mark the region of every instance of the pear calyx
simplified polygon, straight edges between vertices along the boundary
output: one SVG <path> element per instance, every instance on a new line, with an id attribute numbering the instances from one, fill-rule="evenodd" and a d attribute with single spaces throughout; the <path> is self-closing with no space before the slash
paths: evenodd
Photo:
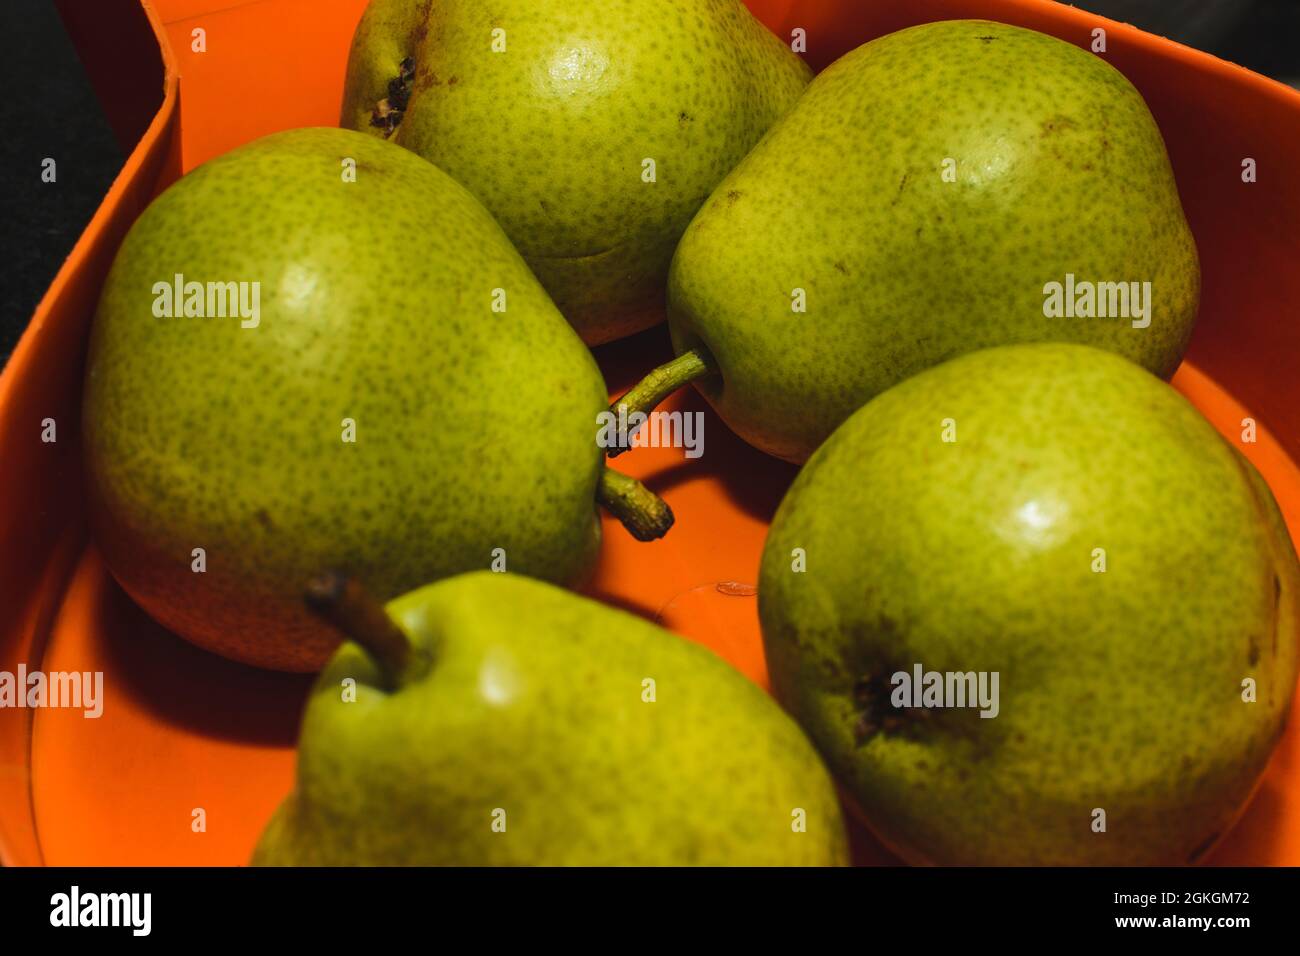
<path id="1" fill-rule="evenodd" d="M 371 126 L 382 129 L 386 137 L 391 136 L 399 123 L 408 104 L 415 71 L 415 62 L 413 58 L 407 57 L 400 62 L 398 75 L 389 81 L 387 88 L 387 97 L 377 103 L 371 118 Z"/>

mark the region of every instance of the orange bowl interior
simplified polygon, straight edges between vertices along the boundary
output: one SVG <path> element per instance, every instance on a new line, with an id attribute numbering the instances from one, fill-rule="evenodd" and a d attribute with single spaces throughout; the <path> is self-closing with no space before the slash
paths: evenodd
<path id="1" fill-rule="evenodd" d="M 283 127 L 336 124 L 348 43 L 367 0 L 145 0 L 167 74 L 163 106 L 44 300 L 0 381 L 0 443 L 6 463 L 0 513 L 0 669 L 103 671 L 106 700 L 103 718 L 88 721 L 72 710 L 0 710 L 0 860 L 7 865 L 235 865 L 245 862 L 265 820 L 291 787 L 297 722 L 309 679 L 248 669 L 197 650 L 152 623 L 115 585 L 86 536 L 76 435 L 84 345 L 100 283 L 125 230 L 153 195 L 200 162 Z M 869 39 L 918 22 L 978 16 L 1031 27 L 1086 47 L 1097 27 L 1106 30 L 1106 56 L 1143 92 L 1164 133 L 1205 270 L 1201 316 L 1191 350 L 1173 383 L 1264 472 L 1283 507 L 1294 540 L 1300 534 L 1300 398 L 1295 381 L 1300 334 L 1294 303 L 1300 300 L 1300 185 L 1300 94 L 1234 65 L 1111 21 L 1044 0 L 915 0 L 864 4 L 857 0 L 749 0 L 750 7 L 781 37 L 805 29 L 810 63 L 817 69 Z M 675 449 L 638 449 L 619 463 L 668 499 L 679 520 L 666 540 L 639 545 L 606 519 L 606 546 L 591 594 L 650 617 L 716 650 L 758 683 L 766 683 L 753 588 L 766 525 L 796 470 L 746 447 L 691 392 L 673 398 L 674 408 L 707 412 L 710 454 L 692 462 Z M 1216 864 L 1300 864 L 1300 734 L 1292 723 L 1247 814 L 1211 856 Z M 671 353 L 661 327 L 596 352 L 614 394 Z M 852 834 L 859 863 L 895 861 L 859 828 Z M 1259 441 L 1241 445 L 1242 420 L 1259 422 Z M 59 442 L 40 441 L 44 419 L 57 421 Z M 1242 162 L 1255 159 L 1259 181 L 1242 182 Z M 205 52 L 194 50 L 195 29 L 204 30 Z M 206 827 L 192 826 L 201 808 Z"/>

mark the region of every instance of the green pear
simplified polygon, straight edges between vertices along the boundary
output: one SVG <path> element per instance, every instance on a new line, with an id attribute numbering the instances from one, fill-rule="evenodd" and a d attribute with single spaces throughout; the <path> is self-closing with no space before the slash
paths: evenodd
<path id="1" fill-rule="evenodd" d="M 1176 369 L 1192 331 L 1199 300 L 1199 262 L 1159 130 L 1140 94 L 1103 57 L 1034 31 L 983 21 L 947 21 L 918 26 L 872 41 L 839 59 L 816 78 L 796 105 L 717 188 L 685 233 L 671 266 L 668 319 L 679 359 L 626 401 L 641 412 L 691 378 L 732 430 L 758 449 L 801 463 L 853 410 L 908 376 L 966 351 L 1024 341 L 1070 341 L 1112 350 L 1167 378 Z"/>
<path id="2" fill-rule="evenodd" d="M 765 649 L 775 693 L 806 729 L 877 835 L 910 862 L 971 865 L 1160 865 L 1194 862 L 1231 826 L 1251 795 L 1285 724 L 1297 681 L 1300 567 L 1277 506 L 1256 470 L 1172 388 L 1126 360 L 1092 347 L 1053 343 L 1001 347 L 959 357 L 901 383 L 857 411 L 807 462 L 777 512 L 764 550 L 759 597 Z"/>
<path id="3" fill-rule="evenodd" d="M 387 137 L 433 162 L 471 190 L 496 217 L 569 321 L 590 345 L 610 341 L 662 321 L 665 278 L 674 248 L 688 222 L 716 185 L 799 96 L 812 75 L 805 63 L 748 12 L 741 0 L 624 0 L 618 3 L 557 0 L 373 0 L 358 26 L 349 59 L 341 125 Z"/>
<path id="4" fill-rule="evenodd" d="M 319 677 L 302 721 L 296 788 L 273 816 L 253 856 L 254 865 L 824 865 L 846 863 L 846 838 L 831 778 L 802 732 L 765 693 L 708 651 L 634 616 L 524 577 L 483 571 L 438 581 L 380 607 L 347 581 L 327 574 L 312 590 L 312 603 L 356 641 L 344 645 Z"/>
<path id="5" fill-rule="evenodd" d="M 591 571 L 599 546 L 598 497 L 620 510 L 645 537 L 663 532 L 672 516 L 630 479 L 602 470 L 596 418 L 609 398 L 598 368 L 491 217 L 463 187 L 415 155 L 372 137 L 335 129 L 304 129 L 268 136 L 205 164 L 164 191 L 132 225 L 107 278 L 96 315 L 85 380 L 83 434 L 97 541 L 119 583 L 158 621 L 199 645 L 247 663 L 285 670 L 319 670 L 338 638 L 301 606 L 302 584 L 322 567 L 345 568 L 386 599 L 441 576 L 496 565 L 575 585 Z M 528 408 L 535 430 L 518 429 L 519 408 Z"/>

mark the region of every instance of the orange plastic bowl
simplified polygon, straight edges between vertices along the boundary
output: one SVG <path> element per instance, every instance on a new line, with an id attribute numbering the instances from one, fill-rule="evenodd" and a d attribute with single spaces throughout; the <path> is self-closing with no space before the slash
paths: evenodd
<path id="1" fill-rule="evenodd" d="M 0 709 L 0 861 L 8 865 L 242 864 L 270 812 L 291 787 L 297 722 L 308 679 L 251 670 L 198 651 L 151 622 L 114 584 L 86 535 L 78 444 L 78 410 L 84 347 L 99 286 L 125 230 L 154 194 L 202 161 L 273 130 L 336 123 L 349 40 L 367 0 L 144 0 L 165 68 L 164 104 L 46 296 L 0 381 L 0 446 L 4 465 L 0 513 L 0 670 L 104 671 L 104 716 L 91 721 L 70 710 Z M 1300 530 L 1300 404 L 1298 390 L 1300 263 L 1300 93 L 1244 69 L 1121 24 L 1043 0 L 914 0 L 865 4 L 857 0 L 750 0 L 750 7 L 780 36 L 805 29 L 809 61 L 818 69 L 867 40 L 919 22 L 979 16 L 1030 27 L 1088 47 L 1097 28 L 1106 30 L 1106 57 L 1142 90 L 1164 133 L 1203 261 L 1202 313 L 1189 356 L 1174 382 L 1230 440 L 1240 442 L 1243 417 L 1259 421 L 1259 440 L 1240 447 L 1263 471 L 1281 502 L 1294 539 Z M 753 588 L 766 525 L 795 470 L 746 447 L 711 416 L 709 455 L 692 463 L 672 449 L 640 449 L 619 462 L 669 499 L 679 521 L 664 541 L 642 546 L 612 526 L 592 594 L 650 616 L 713 648 L 758 682 L 766 682 Z M 1245 816 L 1212 856 L 1217 864 L 1300 864 L 1300 732 L 1292 725 Z M 662 327 L 598 352 L 611 389 L 617 392 L 670 352 Z M 853 835 L 858 862 L 894 862 L 860 829 Z M 695 395 L 677 396 L 677 408 L 709 411 Z M 1245 159 L 1255 160 L 1258 182 L 1242 182 Z M 57 442 L 41 441 L 46 418 L 56 421 Z M 71 21 L 95 4 L 67 5 Z"/>

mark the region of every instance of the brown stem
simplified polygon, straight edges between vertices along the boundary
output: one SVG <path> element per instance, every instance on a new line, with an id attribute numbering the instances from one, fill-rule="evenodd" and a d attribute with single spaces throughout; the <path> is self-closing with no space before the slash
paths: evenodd
<path id="1" fill-rule="evenodd" d="M 609 409 L 620 423 L 624 423 L 634 413 L 649 414 L 669 395 L 693 381 L 718 372 L 715 361 L 709 352 L 700 345 L 682 353 L 672 360 L 651 371 L 642 380 L 613 402 Z M 630 447 L 630 440 L 638 429 L 634 428 L 627 434 L 619 434 L 619 444 L 607 450 L 607 457 L 616 457 Z"/>
<path id="2" fill-rule="evenodd" d="M 651 541 L 662 537 L 672 527 L 674 516 L 667 503 L 636 479 L 606 467 L 602 471 L 597 491 L 597 501 L 611 512 L 638 541 Z"/>
<path id="3" fill-rule="evenodd" d="M 310 581 L 304 597 L 309 608 L 360 646 L 374 659 L 382 674 L 387 690 L 394 690 L 403 683 L 411 664 L 412 650 L 409 638 L 388 615 L 381 603 L 368 594 L 356 580 L 338 572 L 328 572 Z"/>

